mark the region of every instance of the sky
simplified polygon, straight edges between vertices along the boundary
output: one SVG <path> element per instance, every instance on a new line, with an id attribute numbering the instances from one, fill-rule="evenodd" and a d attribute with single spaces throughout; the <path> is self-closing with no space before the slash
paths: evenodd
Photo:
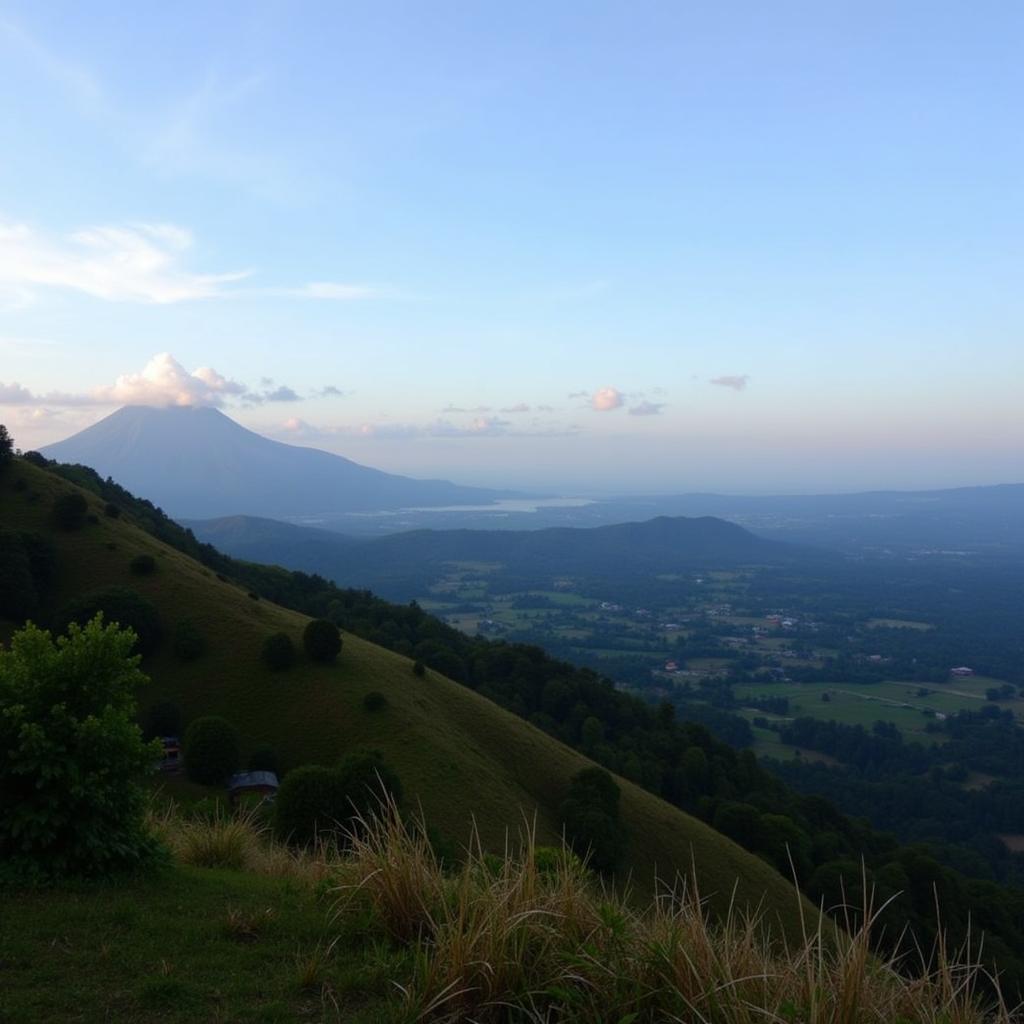
<path id="1" fill-rule="evenodd" d="M 277 439 L 326 449 L 393 472 L 572 494 L 708 491 L 756 493 L 929 487 L 1024 481 L 1024 60 L 1024 5 L 1015 2 L 795 2 L 327 3 L 0 3 L 0 418 L 25 450 L 68 436 L 126 403 L 215 405 L 248 427 Z"/>

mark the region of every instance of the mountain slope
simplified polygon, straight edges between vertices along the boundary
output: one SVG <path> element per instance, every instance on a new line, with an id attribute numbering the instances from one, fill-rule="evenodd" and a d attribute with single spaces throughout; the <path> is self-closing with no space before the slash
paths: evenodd
<path id="1" fill-rule="evenodd" d="M 50 524 L 54 499 L 72 488 L 62 479 L 19 460 L 0 480 L 0 520 L 6 529 L 44 533 L 56 548 L 57 575 L 45 614 L 86 592 L 105 585 L 131 586 L 158 606 L 166 637 L 183 618 L 191 618 L 209 639 L 209 651 L 195 662 L 176 661 L 167 641 L 143 666 L 154 682 L 141 697 L 144 705 L 165 698 L 179 703 L 186 717 L 219 713 L 237 725 L 246 751 L 268 744 L 276 749 L 286 767 L 308 762 L 331 763 L 355 746 L 378 747 L 401 774 L 411 805 L 421 804 L 429 821 L 454 840 L 464 840 L 474 820 L 487 847 L 502 849 L 507 830 L 516 830 L 524 815 L 535 818 L 544 841 L 558 841 L 558 807 L 573 775 L 591 761 L 474 692 L 430 671 L 423 680 L 411 674 L 411 661 L 348 634 L 337 666 L 322 666 L 305 661 L 283 673 L 272 673 L 259 658 L 262 641 L 268 634 L 283 630 L 298 639 L 307 619 L 248 593 L 122 518 L 110 518 L 94 495 L 84 492 L 95 520 L 74 532 L 55 531 Z M 719 908 L 727 905 L 734 883 L 741 903 L 761 903 L 794 930 L 798 903 L 792 887 L 772 869 L 705 825 L 622 778 L 622 816 L 632 838 L 624 867 L 638 888 L 648 892 L 656 872 L 665 879 L 696 866 L 702 890 Z M 137 576 L 130 573 L 130 560 L 143 553 L 152 555 L 158 567 L 153 575 Z M 371 689 L 384 693 L 389 705 L 381 714 L 367 713 L 362 700 Z"/>
<path id="2" fill-rule="evenodd" d="M 85 464 L 179 516 L 208 517 L 244 513 L 273 516 L 315 512 L 372 511 L 417 506 L 481 503 L 503 496 L 501 492 L 465 487 L 441 480 L 416 480 L 375 470 L 330 453 L 273 441 L 246 429 L 215 409 L 190 407 L 154 408 L 128 405 L 76 435 L 43 449 L 43 454 L 60 462 Z"/>
<path id="3" fill-rule="evenodd" d="M 210 520 L 191 520 L 186 523 L 198 538 L 235 557 L 319 573 L 342 585 L 372 588 L 386 594 L 451 563 L 468 562 L 498 564 L 517 575 L 550 576 L 582 574 L 613 578 L 632 577 L 700 568 L 724 568 L 744 564 L 782 565 L 831 557 L 819 552 L 758 537 L 739 526 L 716 518 L 660 517 L 646 521 L 587 528 L 560 527 L 536 530 L 417 530 L 366 540 L 319 529 L 245 516 Z"/>

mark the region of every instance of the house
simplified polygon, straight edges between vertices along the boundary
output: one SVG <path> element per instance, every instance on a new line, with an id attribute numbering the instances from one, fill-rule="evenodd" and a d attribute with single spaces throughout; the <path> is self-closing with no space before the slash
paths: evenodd
<path id="1" fill-rule="evenodd" d="M 950 670 L 950 675 L 958 677 L 966 677 L 974 675 L 974 671 L 972 668 L 965 666 L 958 666 L 960 667 L 955 667 Z"/>
<path id="2" fill-rule="evenodd" d="M 280 786 L 276 772 L 261 770 L 236 773 L 231 778 L 228 789 L 230 802 L 233 806 L 249 794 L 257 794 L 262 800 L 273 801 Z"/>

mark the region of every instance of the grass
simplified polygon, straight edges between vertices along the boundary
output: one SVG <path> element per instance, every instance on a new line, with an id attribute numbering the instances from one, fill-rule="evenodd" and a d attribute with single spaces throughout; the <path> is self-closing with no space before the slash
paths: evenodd
<path id="1" fill-rule="evenodd" d="M 175 660 L 168 642 L 142 666 L 154 681 L 142 695 L 143 704 L 168 699 L 180 705 L 186 720 L 205 714 L 223 715 L 240 730 L 244 756 L 257 747 L 273 747 L 283 767 L 309 763 L 333 764 L 354 747 L 377 747 L 402 778 L 409 804 L 421 807 L 433 826 L 450 838 L 466 835 L 474 822 L 484 849 L 500 852 L 523 812 L 537 823 L 538 838 L 547 844 L 560 842 L 559 808 L 574 774 L 591 764 L 585 757 L 474 692 L 432 672 L 417 680 L 409 660 L 347 634 L 337 665 L 318 665 L 303 659 L 291 670 L 275 674 L 262 663 L 259 652 L 265 635 L 283 630 L 299 641 L 306 618 L 265 600 L 253 601 L 246 592 L 134 526 L 126 517 L 110 519 L 95 496 L 85 495 L 98 521 L 71 533 L 52 530 L 48 517 L 54 499 L 72 485 L 18 460 L 0 481 L 0 519 L 6 528 L 41 532 L 51 537 L 57 550 L 56 606 L 97 587 L 113 584 L 134 587 L 158 605 L 167 636 L 181 618 L 190 618 L 208 638 L 208 651 L 193 663 Z M 632 838 L 622 874 L 632 879 L 639 898 L 651 893 L 656 873 L 667 877 L 696 863 L 704 893 L 717 911 L 726 911 L 735 888 L 740 905 L 762 904 L 794 931 L 798 925 L 792 886 L 772 868 L 704 825 L 630 782 L 620 779 L 622 819 Z M 158 570 L 142 578 L 131 573 L 130 561 L 143 552 L 153 555 Z M 371 688 L 385 695 L 389 707 L 372 715 L 363 708 L 363 697 Z"/>
<path id="2" fill-rule="evenodd" d="M 299 858 L 270 841 L 250 815 L 235 821 L 241 846 L 262 852 L 265 874 L 184 864 L 180 846 L 173 866 L 154 875 L 113 883 L 73 883 L 25 892 L 5 891 L 0 919 L 0 1020 L 7 1024 L 33 1024 L 37 1021 L 223 1022 L 345 1021 L 354 1024 L 528 1024 L 651 1024 L 680 1021 L 709 1024 L 1010 1024 L 1014 1020 L 973 964 L 969 950 L 958 956 L 943 947 L 897 961 L 877 959 L 871 952 L 872 907 L 857 908 L 865 926 L 842 932 L 806 916 L 798 938 L 788 941 L 765 914 L 732 905 L 724 917 L 711 915 L 694 878 L 663 887 L 642 909 L 603 886 L 578 859 L 563 850 L 538 851 L 535 829 L 527 822 L 500 857 L 487 853 L 473 836 L 458 868 L 443 868 L 432 851 L 423 825 L 387 806 L 360 826 L 347 853 L 322 848 Z M 153 821 L 166 838 L 187 827 L 211 832 L 199 846 L 217 848 L 225 833 L 223 821 L 187 822 L 170 809 Z"/>

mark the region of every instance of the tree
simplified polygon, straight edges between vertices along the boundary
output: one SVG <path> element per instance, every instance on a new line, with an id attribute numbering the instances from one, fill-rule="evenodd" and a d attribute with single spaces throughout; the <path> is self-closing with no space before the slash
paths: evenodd
<path id="1" fill-rule="evenodd" d="M 99 875 L 136 867 L 151 859 L 158 848 L 144 828 L 145 780 L 160 754 L 156 745 L 145 743 L 135 720 L 135 690 L 148 682 L 131 652 L 135 638 L 129 630 L 106 624 L 99 614 L 83 627 L 71 623 L 67 636 L 58 639 L 30 624 L 15 634 L 8 650 L 0 650 L 0 801 L 0 859 L 12 872 L 38 876 Z"/>
<path id="2" fill-rule="evenodd" d="M 276 833 L 281 839 L 300 845 L 308 845 L 317 837 L 337 833 L 341 822 L 346 820 L 350 812 L 345 785 L 337 769 L 316 765 L 306 765 L 291 771 L 282 782 L 274 802 L 274 825 Z"/>
<path id="3" fill-rule="evenodd" d="M 186 731 L 184 739 L 184 759 L 186 774 L 191 781 L 206 785 L 223 785 L 238 768 L 240 760 L 237 732 L 231 724 L 221 717 L 207 716 L 194 720 Z"/>
<path id="4" fill-rule="evenodd" d="M 162 629 L 158 611 L 152 603 L 131 589 L 122 587 L 108 587 L 83 596 L 67 606 L 58 617 L 58 624 L 62 629 L 72 622 L 82 624 L 91 620 L 98 612 L 102 612 L 106 620 L 131 629 L 136 637 L 136 652 L 144 657 L 153 653 L 160 644 Z"/>
<path id="5" fill-rule="evenodd" d="M 53 510 L 54 520 L 59 528 L 70 531 L 78 529 L 85 524 L 88 508 L 88 504 L 84 496 L 75 490 L 60 496 L 54 501 Z"/>
<path id="6" fill-rule="evenodd" d="M 296 656 L 295 647 L 290 637 L 282 632 L 270 635 L 265 639 L 262 650 L 262 657 L 266 664 L 275 671 L 287 669 L 294 664 Z"/>
<path id="7" fill-rule="evenodd" d="M 342 647 L 342 639 L 337 626 L 328 620 L 324 619 L 314 619 L 307 624 L 303 634 L 303 645 L 307 655 L 315 661 L 327 663 L 334 661 Z"/>
<path id="8" fill-rule="evenodd" d="M 0 424 L 0 471 L 12 461 L 14 448 L 13 439 L 9 433 L 5 425 Z"/>
<path id="9" fill-rule="evenodd" d="M 580 856 L 589 856 L 591 865 L 602 871 L 613 871 L 621 860 L 625 848 L 626 836 L 619 819 L 619 787 L 609 773 L 603 769 L 595 767 L 582 770 L 573 778 L 569 792 L 560 809 L 569 842 Z"/>

